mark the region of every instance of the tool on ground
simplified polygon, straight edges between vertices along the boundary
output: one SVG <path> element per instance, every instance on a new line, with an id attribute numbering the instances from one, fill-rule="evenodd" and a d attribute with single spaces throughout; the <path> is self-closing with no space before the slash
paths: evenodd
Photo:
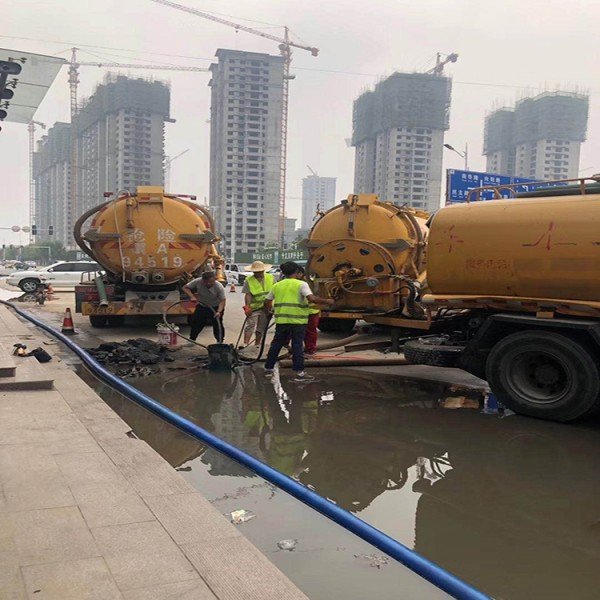
<path id="1" fill-rule="evenodd" d="M 65 311 L 61 331 L 64 334 L 68 335 L 72 335 L 76 334 L 74 327 L 73 319 L 72 318 L 71 309 L 67 307 Z"/>

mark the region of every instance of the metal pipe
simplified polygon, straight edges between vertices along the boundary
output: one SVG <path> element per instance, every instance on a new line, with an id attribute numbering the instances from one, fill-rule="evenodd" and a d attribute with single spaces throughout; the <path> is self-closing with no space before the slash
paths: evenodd
<path id="1" fill-rule="evenodd" d="M 206 444 L 253 471 L 258 475 L 337 523 L 346 529 L 401 563 L 440 589 L 460 600 L 489 600 L 490 597 L 402 544 L 334 503 L 322 497 L 300 483 L 225 441 L 171 410 L 113 374 L 101 365 L 84 350 L 69 338 L 32 315 L 20 309 L 11 303 L 0 300 L 1 303 L 12 308 L 18 314 L 55 337 L 76 354 L 94 375 L 127 397 L 188 434 Z"/>

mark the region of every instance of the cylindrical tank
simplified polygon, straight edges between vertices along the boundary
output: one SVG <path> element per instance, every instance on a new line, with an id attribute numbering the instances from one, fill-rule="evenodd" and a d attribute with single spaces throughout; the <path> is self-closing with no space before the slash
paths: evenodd
<path id="1" fill-rule="evenodd" d="M 378 200 L 378 196 L 370 194 L 351 195 L 340 204 L 323 214 L 313 227 L 306 243 L 310 253 L 308 271 L 313 280 L 314 292 L 321 296 L 333 296 L 336 300 L 336 309 L 369 312 L 385 312 L 402 307 L 402 297 L 406 291 L 405 279 L 415 280 L 424 268 L 424 254 L 427 231 L 425 224 L 428 214 Z"/>
<path id="2" fill-rule="evenodd" d="M 216 239 L 211 216 L 206 209 L 185 198 L 165 194 L 162 187 L 150 186 L 139 186 L 136 195 L 123 194 L 116 198 L 85 213 L 75 224 L 75 238 L 81 248 L 111 274 L 123 282 L 139 285 L 164 285 L 173 284 L 181 280 L 185 273 L 192 273 L 204 265 L 210 258 L 218 259 L 214 246 Z M 91 218 L 89 230 L 82 234 L 82 227 Z"/>
<path id="3" fill-rule="evenodd" d="M 553 196 L 475 202 L 444 207 L 436 213 L 430 226 L 427 261 L 427 279 L 431 292 L 436 295 L 479 295 L 600 301 L 600 194 Z"/>

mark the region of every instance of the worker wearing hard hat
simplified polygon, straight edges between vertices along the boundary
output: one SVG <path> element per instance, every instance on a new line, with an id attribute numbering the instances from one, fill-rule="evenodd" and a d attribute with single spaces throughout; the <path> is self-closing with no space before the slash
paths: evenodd
<path id="1" fill-rule="evenodd" d="M 253 273 L 245 279 L 242 290 L 245 295 L 243 309 L 246 315 L 246 323 L 244 333 L 244 347 L 249 345 L 253 335 L 255 336 L 255 346 L 261 347 L 262 338 L 266 328 L 268 320 L 268 314 L 265 308 L 265 299 L 272 289 L 275 282 L 273 275 L 267 272 L 272 266 L 258 260 L 245 268 L 246 272 L 247 270 Z"/>
<path id="2" fill-rule="evenodd" d="M 292 349 L 292 365 L 296 381 L 309 381 L 314 379 L 304 372 L 304 362 L 303 345 L 306 327 L 309 317 L 309 303 L 328 305 L 333 305 L 335 300 L 322 298 L 313 294 L 307 282 L 300 279 L 301 273 L 299 265 L 293 262 L 287 262 L 281 265 L 281 270 L 286 279 L 275 283 L 264 304 L 268 310 L 274 309 L 274 314 L 276 326 L 274 338 L 271 343 L 265 365 L 265 375 L 271 375 L 280 352 L 288 337 L 291 337 Z"/>

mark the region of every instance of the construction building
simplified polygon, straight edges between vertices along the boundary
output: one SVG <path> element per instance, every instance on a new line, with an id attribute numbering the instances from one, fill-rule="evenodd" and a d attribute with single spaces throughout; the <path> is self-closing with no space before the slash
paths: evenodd
<path id="1" fill-rule="evenodd" d="M 335 205 L 336 183 L 336 178 L 328 177 L 323 177 L 313 174 L 302 179 L 302 208 L 301 229 L 309 229 L 313 226 L 317 211 L 327 211 Z"/>
<path id="2" fill-rule="evenodd" d="M 484 154 L 487 159 L 486 169 L 488 172 L 540 180 L 574 178 L 578 177 L 581 142 L 586 139 L 589 99 L 587 95 L 567 92 L 546 92 L 532 98 L 526 98 L 517 102 L 514 108 L 501 108 L 489 114 L 485 120 L 484 145 Z"/>
<path id="3" fill-rule="evenodd" d="M 280 189 L 282 160 L 282 114 L 284 58 L 267 54 L 220 49 L 215 53 L 219 61 L 211 65 L 211 119 L 209 203 L 216 220 L 217 229 L 224 239 L 225 253 L 230 252 L 232 245 L 239 252 L 252 252 L 278 242 Z"/>
<path id="4" fill-rule="evenodd" d="M 70 165 L 71 149 L 70 124 L 57 121 L 37 143 L 37 149 L 33 156 L 33 176 L 35 187 L 35 205 L 36 225 L 38 232 L 35 238 L 36 242 L 51 239 L 67 245 L 71 233 L 67 219 L 67 213 L 66 208 L 69 202 L 70 188 Z M 52 227 L 53 233 L 49 235 Z"/>
<path id="5" fill-rule="evenodd" d="M 376 193 L 381 199 L 431 211 L 436 210 L 440 204 L 442 181 L 442 161 L 444 133 L 449 127 L 449 113 L 451 93 L 451 79 L 438 74 L 396 73 L 377 84 L 374 90 L 365 92 L 354 102 L 352 144 L 355 148 L 354 193 Z"/>
<path id="6" fill-rule="evenodd" d="M 288 247 L 295 241 L 296 237 L 296 224 L 297 218 L 292 218 L 286 217 L 284 220 L 284 247 Z"/>
<path id="7" fill-rule="evenodd" d="M 68 227 L 71 232 L 76 220 L 82 213 L 103 201 L 105 192 L 135 191 L 138 185 L 164 185 L 164 123 L 169 120 L 170 90 L 164 82 L 108 74 L 89 99 L 80 107 L 75 123 L 76 130 L 77 168 L 76 180 L 77 194 L 68 211 Z"/>

